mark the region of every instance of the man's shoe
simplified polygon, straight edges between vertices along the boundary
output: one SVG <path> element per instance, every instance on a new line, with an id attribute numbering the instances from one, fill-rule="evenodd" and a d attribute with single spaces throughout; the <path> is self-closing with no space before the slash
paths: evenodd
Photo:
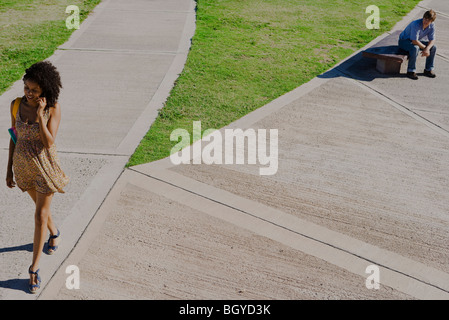
<path id="1" fill-rule="evenodd" d="M 436 74 L 432 71 L 430 71 L 424 70 L 424 75 L 431 78 L 435 78 L 436 76 Z"/>
<path id="2" fill-rule="evenodd" d="M 418 80 L 418 77 L 415 72 L 407 72 L 407 77 L 414 80 Z"/>

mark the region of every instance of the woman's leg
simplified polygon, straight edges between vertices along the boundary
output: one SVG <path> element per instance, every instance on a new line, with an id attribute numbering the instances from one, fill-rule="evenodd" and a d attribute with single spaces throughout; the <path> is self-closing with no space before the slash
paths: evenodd
<path id="1" fill-rule="evenodd" d="M 49 222 L 49 217 L 51 216 L 50 209 L 53 193 L 45 194 L 40 193 L 36 191 L 36 200 L 35 223 L 34 239 L 33 248 L 33 255 L 32 264 L 30 270 L 35 272 L 38 268 L 39 263 L 42 253 L 47 233 L 48 226 Z M 31 273 L 30 278 L 30 284 L 37 284 L 37 277 Z"/>
<path id="2" fill-rule="evenodd" d="M 48 221 L 47 226 L 49 231 L 51 235 L 56 235 L 58 231 L 52 219 L 51 212 L 50 212 L 48 217 Z M 27 191 L 34 202 L 35 204 L 37 200 L 36 190 L 32 189 Z M 52 243 L 49 244 L 52 245 Z"/>
<path id="3" fill-rule="evenodd" d="M 36 191 L 33 189 L 29 190 L 27 190 L 28 193 L 34 202 L 35 204 L 37 199 L 36 196 Z"/>

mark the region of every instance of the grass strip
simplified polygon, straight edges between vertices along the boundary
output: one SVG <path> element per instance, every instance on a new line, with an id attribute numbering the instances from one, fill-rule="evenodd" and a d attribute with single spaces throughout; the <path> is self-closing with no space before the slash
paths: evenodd
<path id="1" fill-rule="evenodd" d="M 391 28 L 405 15 L 415 7 L 419 0 L 379 0 L 374 3 L 380 8 L 380 29 L 368 29 L 365 25 L 370 14 L 365 9 L 373 4 L 373 0 L 244 0 L 197 0 L 197 15 L 196 30 L 186 64 L 167 100 L 151 127 L 128 162 L 127 167 L 157 160 L 169 156 L 172 148 L 177 142 L 169 141 L 172 130 L 179 128 L 188 130 L 192 138 L 192 121 L 201 121 L 203 131 L 210 128 L 219 129 L 314 78 Z"/>
<path id="2" fill-rule="evenodd" d="M 0 0 L 0 94 L 2 94 L 10 88 L 12 84 L 21 78 L 25 72 L 26 68 L 37 62 L 44 60 L 52 55 L 57 48 L 68 40 L 70 36 L 75 29 L 68 29 L 66 25 L 66 20 L 72 13 L 66 13 L 67 6 L 72 5 L 78 6 L 80 13 L 80 23 L 86 19 L 88 15 L 101 0 Z"/>

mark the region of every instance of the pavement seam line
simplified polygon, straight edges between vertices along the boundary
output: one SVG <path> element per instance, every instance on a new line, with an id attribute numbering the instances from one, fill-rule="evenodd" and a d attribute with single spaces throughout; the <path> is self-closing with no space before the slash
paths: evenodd
<path id="1" fill-rule="evenodd" d="M 138 50 L 129 50 L 117 49 L 95 48 L 71 48 L 73 47 L 67 48 L 61 47 L 56 50 L 67 51 L 72 51 L 93 52 L 110 53 L 131 54 L 136 54 L 157 55 L 170 55 L 185 54 L 188 52 L 168 51 L 160 51 Z"/>
<path id="2" fill-rule="evenodd" d="M 163 78 L 159 83 L 153 95 L 143 111 L 115 150 L 124 153 L 130 153 L 130 157 L 134 154 L 136 149 L 144 137 L 150 129 L 149 123 L 154 123 L 158 116 L 159 110 L 163 107 L 175 85 L 184 69 L 191 48 L 192 40 L 195 34 L 196 28 L 196 17 L 195 13 L 196 3 L 192 0 L 191 5 L 192 10 L 189 11 L 185 20 L 182 33 L 172 61 L 169 66 Z M 130 148 L 131 145 L 135 147 Z"/>
<path id="3" fill-rule="evenodd" d="M 102 200 L 95 212 L 90 218 L 87 224 L 74 244 L 70 249 L 68 253 L 55 269 L 51 276 L 45 284 L 42 289 L 39 293 L 37 299 L 43 294 L 49 294 L 45 290 L 52 284 L 52 280 L 55 279 L 56 275 L 62 270 L 62 266 L 68 261 L 72 260 L 72 255 L 74 251 L 78 250 L 80 243 L 84 242 L 85 234 L 90 231 L 90 227 L 96 219 L 98 213 L 108 199 L 110 195 L 118 184 L 121 178 L 125 171 L 125 168 L 123 168 L 118 177 L 109 189 L 106 195 Z"/>
<path id="4" fill-rule="evenodd" d="M 115 11 L 126 12 L 136 12 L 143 13 L 141 12 L 148 13 L 177 13 L 182 14 L 191 13 L 195 13 L 192 11 L 188 11 L 190 10 L 185 11 L 175 10 L 146 10 L 128 9 L 118 9 Z"/>
<path id="5" fill-rule="evenodd" d="M 341 73 L 342 77 L 343 76 L 349 81 L 351 81 L 365 88 L 370 92 L 375 95 L 380 96 L 386 100 L 394 107 L 400 111 L 410 116 L 424 124 L 435 131 L 449 138 L 449 131 L 445 129 L 437 124 L 427 119 L 423 116 L 416 112 L 412 109 L 388 96 L 375 88 L 372 87 L 362 81 L 353 79 L 352 76 L 339 68 L 336 69 Z"/>
<path id="6" fill-rule="evenodd" d="M 105 153 L 86 152 L 78 151 L 68 151 L 58 150 L 58 153 L 65 154 L 70 154 L 87 155 L 91 155 L 111 157 L 129 157 L 132 155 L 128 154 L 123 154 Z M 9 148 L 0 148 L 0 150 L 5 151 L 9 151 Z"/>
<path id="7" fill-rule="evenodd" d="M 441 16 L 448 17 L 449 19 L 449 15 L 443 12 L 437 10 L 433 10 L 439 15 L 443 15 Z M 417 7 L 418 7 L 425 10 L 429 10 L 432 8 L 425 7 L 420 4 L 418 4 Z"/>
<path id="8" fill-rule="evenodd" d="M 446 62 L 449 62 L 449 57 L 438 52 L 437 51 L 436 56 L 438 56 L 439 57 Z M 391 35 L 395 32 L 391 30 L 392 31 L 387 31 L 386 34 Z"/>
<path id="9" fill-rule="evenodd" d="M 68 151 L 58 150 L 58 153 L 72 154 L 87 155 L 95 155 L 102 156 L 121 157 L 127 157 L 132 156 L 128 154 L 104 153 L 89 152 L 75 151 Z M 7 150 L 9 149 L 4 149 Z"/>
<path id="10" fill-rule="evenodd" d="M 326 242 L 324 241 L 291 229 L 285 226 L 269 220 L 262 217 L 257 216 L 251 213 L 246 211 L 227 204 L 220 201 L 201 194 L 157 177 L 151 175 L 147 173 L 139 172 L 132 168 L 127 169 L 134 172 L 169 185 L 205 199 L 216 203 L 247 215 L 259 220 L 280 228 L 313 241 L 323 244 L 332 248 L 351 255 L 355 257 L 377 265 L 394 272 L 415 280 L 419 282 L 437 289 L 447 293 L 449 293 L 449 291 L 436 285 L 396 269 L 362 256 L 362 255 L 352 252 L 348 250 Z"/>

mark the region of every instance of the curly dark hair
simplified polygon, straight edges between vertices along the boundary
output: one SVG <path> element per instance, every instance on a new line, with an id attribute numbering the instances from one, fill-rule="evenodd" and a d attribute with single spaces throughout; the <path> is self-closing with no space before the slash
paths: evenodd
<path id="1" fill-rule="evenodd" d="M 43 91 L 42 95 L 46 98 L 47 102 L 46 110 L 51 107 L 55 107 L 57 101 L 59 96 L 60 90 L 62 87 L 60 75 L 55 66 L 48 61 L 42 61 L 37 63 L 36 63 L 27 69 L 23 79 L 24 82 L 28 80 L 36 82 Z"/>

